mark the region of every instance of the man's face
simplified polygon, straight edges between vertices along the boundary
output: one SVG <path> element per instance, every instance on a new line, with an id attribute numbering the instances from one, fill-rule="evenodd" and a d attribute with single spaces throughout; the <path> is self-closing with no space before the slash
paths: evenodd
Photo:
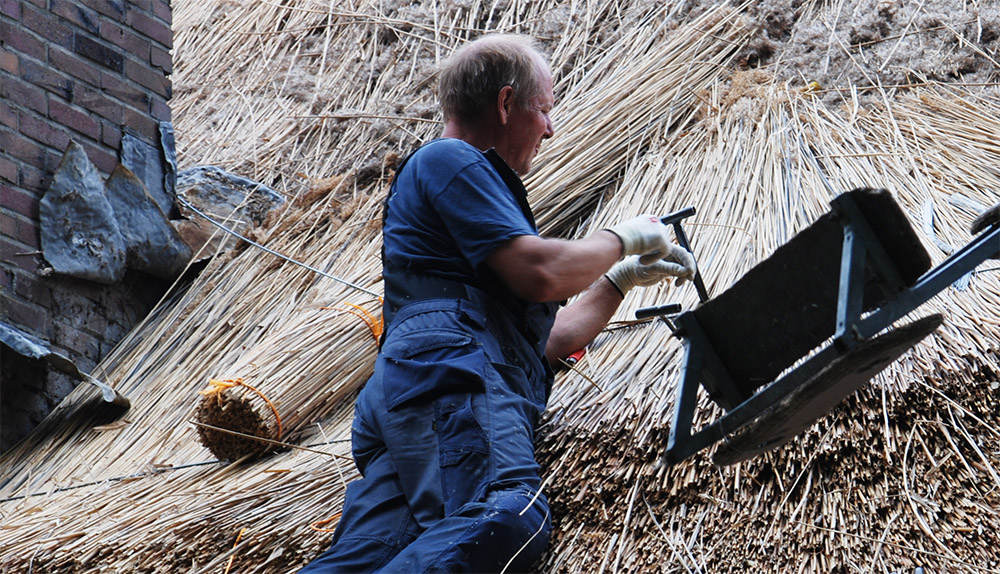
<path id="1" fill-rule="evenodd" d="M 554 130 L 549 115 L 554 104 L 552 75 L 540 70 L 541 78 L 539 94 L 529 99 L 524 108 L 516 106 L 512 109 L 509 119 L 510 136 L 506 153 L 501 155 L 511 168 L 522 177 L 530 170 L 534 158 L 537 154 L 543 140 L 553 136 Z"/>

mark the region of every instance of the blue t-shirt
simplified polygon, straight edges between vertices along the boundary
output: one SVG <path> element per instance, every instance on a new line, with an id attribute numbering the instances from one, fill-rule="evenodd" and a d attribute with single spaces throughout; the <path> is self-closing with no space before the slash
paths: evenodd
<path id="1" fill-rule="evenodd" d="M 514 194 L 484 153 L 464 141 L 456 139 L 439 139 L 425 145 L 410 157 L 396 177 L 393 191 L 388 201 L 384 232 L 385 260 L 394 267 L 416 273 L 432 275 L 475 285 L 480 278 L 480 268 L 488 257 L 504 242 L 520 235 L 538 235 L 533 223 L 528 219 Z"/>

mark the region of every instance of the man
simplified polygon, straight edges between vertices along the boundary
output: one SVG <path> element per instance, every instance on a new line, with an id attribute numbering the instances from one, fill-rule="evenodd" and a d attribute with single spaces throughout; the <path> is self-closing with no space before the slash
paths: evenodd
<path id="1" fill-rule="evenodd" d="M 535 426 L 544 409 L 552 383 L 551 365 L 589 343 L 608 322 L 630 287 L 655 284 L 670 276 L 691 278 L 695 264 L 691 254 L 670 242 L 666 228 L 653 216 L 641 216 L 575 241 L 539 238 L 519 175 L 527 174 L 543 140 L 552 137 L 553 82 L 545 61 L 525 37 L 494 34 L 459 48 L 442 70 L 439 93 L 445 118 L 444 134 L 412 154 L 399 169 L 386 204 L 383 253 L 386 332 L 373 375 L 357 400 L 352 436 L 354 458 L 363 478 L 348 485 L 344 509 L 331 548 L 301 572 L 525 572 L 546 548 L 551 525 L 533 448 Z M 574 302 L 557 313 L 558 302 L 579 294 Z"/>

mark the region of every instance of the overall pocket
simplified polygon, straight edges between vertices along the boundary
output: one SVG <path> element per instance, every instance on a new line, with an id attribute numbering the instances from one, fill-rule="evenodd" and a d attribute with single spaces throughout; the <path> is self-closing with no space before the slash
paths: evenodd
<path id="1" fill-rule="evenodd" d="M 483 378 L 487 360 L 480 346 L 463 332 L 439 332 L 417 333 L 390 342 L 380 355 L 376 366 L 383 378 L 386 406 L 390 411 L 405 403 L 416 400 L 430 401 L 443 395 L 482 392 L 484 388 Z"/>
<path id="2" fill-rule="evenodd" d="M 483 394 L 457 394 L 441 397 L 436 401 L 434 427 L 437 433 L 440 458 L 441 484 L 444 501 L 444 514 L 449 515 L 467 503 L 481 500 L 485 495 L 486 488 L 490 481 L 490 447 L 488 439 L 477 417 L 474 405 L 483 405 Z"/>

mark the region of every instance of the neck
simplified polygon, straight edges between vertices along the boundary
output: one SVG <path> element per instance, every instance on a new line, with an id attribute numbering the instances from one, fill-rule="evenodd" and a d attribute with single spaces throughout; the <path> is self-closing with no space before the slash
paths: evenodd
<path id="1" fill-rule="evenodd" d="M 467 126 L 453 120 L 449 120 L 446 124 L 442 133 L 442 137 L 460 139 L 482 151 L 497 147 L 500 140 L 498 131 L 489 127 Z"/>

